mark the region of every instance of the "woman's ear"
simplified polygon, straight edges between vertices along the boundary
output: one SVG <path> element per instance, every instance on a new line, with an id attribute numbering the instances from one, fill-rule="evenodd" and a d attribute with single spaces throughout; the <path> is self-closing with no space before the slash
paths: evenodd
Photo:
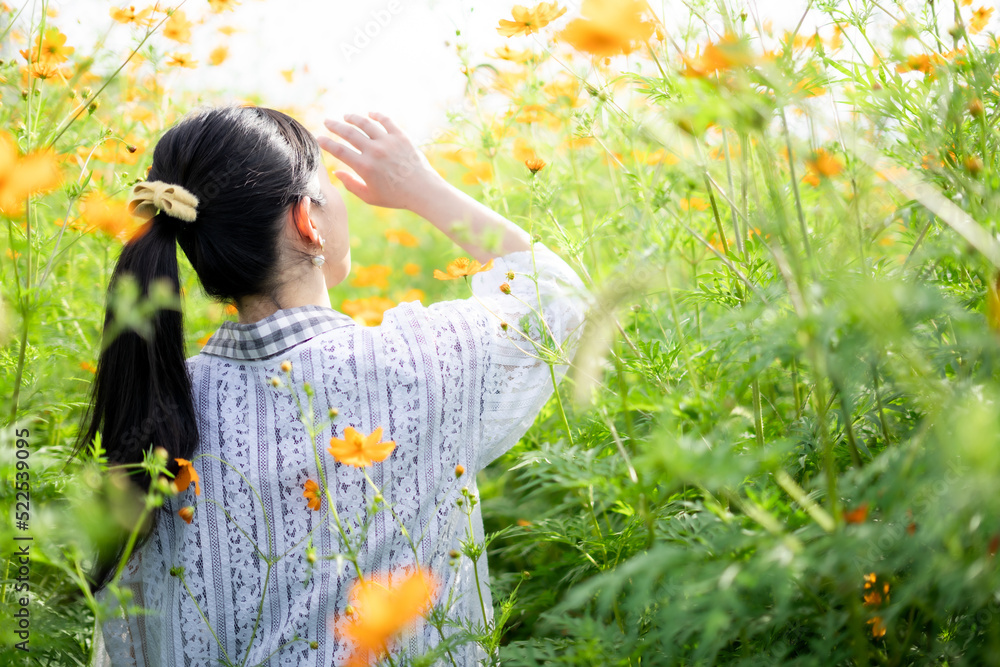
<path id="1" fill-rule="evenodd" d="M 302 197 L 297 203 L 293 205 L 291 212 L 294 225 L 301 238 L 307 242 L 318 245 L 320 237 L 317 229 L 310 216 L 311 208 L 311 202 L 309 197 Z"/>

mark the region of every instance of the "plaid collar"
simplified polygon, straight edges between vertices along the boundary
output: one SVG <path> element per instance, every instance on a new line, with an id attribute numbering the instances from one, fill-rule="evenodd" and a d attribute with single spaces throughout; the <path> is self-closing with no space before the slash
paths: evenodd
<path id="1" fill-rule="evenodd" d="M 224 322 L 202 349 L 202 353 L 241 360 L 255 360 L 271 358 L 300 343 L 332 329 L 355 323 L 351 317 L 327 307 L 315 305 L 306 305 L 281 310 L 261 320 L 251 323 Z"/>

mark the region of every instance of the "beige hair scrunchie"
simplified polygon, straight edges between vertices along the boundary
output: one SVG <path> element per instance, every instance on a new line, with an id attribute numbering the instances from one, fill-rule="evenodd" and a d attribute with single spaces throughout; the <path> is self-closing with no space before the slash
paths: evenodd
<path id="1" fill-rule="evenodd" d="M 128 205 L 130 212 L 137 216 L 148 220 L 153 217 L 161 210 L 168 215 L 189 222 L 194 222 L 197 216 L 197 208 L 199 201 L 197 197 L 181 186 L 157 181 L 145 181 L 135 185 Z"/>

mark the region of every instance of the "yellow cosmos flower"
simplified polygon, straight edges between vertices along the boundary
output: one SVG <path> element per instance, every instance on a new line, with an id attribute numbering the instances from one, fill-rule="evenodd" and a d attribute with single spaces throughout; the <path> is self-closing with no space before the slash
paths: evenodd
<path id="1" fill-rule="evenodd" d="M 148 27 L 152 25 L 153 21 L 151 17 L 152 12 L 152 8 L 147 8 L 137 12 L 134 6 L 131 6 L 126 9 L 120 9 L 114 8 L 110 11 L 110 15 L 113 20 L 119 23 L 127 25 L 134 25 L 138 27 Z"/>
<path id="2" fill-rule="evenodd" d="M 566 8 L 562 8 L 555 2 L 542 2 L 530 9 L 520 5 L 515 5 L 512 10 L 513 21 L 505 19 L 500 20 L 497 30 L 500 35 L 507 37 L 523 34 L 528 35 L 536 32 L 561 16 L 566 12 Z"/>
<path id="3" fill-rule="evenodd" d="M 574 19 L 558 34 L 558 38 L 580 51 L 601 57 L 606 57 L 630 53 L 649 40 L 654 32 L 657 23 L 644 17 L 649 10 L 647 3 L 642 0 L 584 0 L 581 10 L 581 18 Z"/>
<path id="4" fill-rule="evenodd" d="M 982 31 L 987 25 L 994 10 L 994 8 L 988 8 L 984 6 L 974 11 L 969 21 L 969 29 L 971 33 L 976 34 Z"/>
<path id="5" fill-rule="evenodd" d="M 340 463 L 357 467 L 365 467 L 384 460 L 391 454 L 395 447 L 395 441 L 390 441 L 383 443 L 379 442 L 384 429 L 380 426 L 367 437 L 350 426 L 344 428 L 344 439 L 333 437 L 331 438 L 328 452 Z"/>
<path id="6" fill-rule="evenodd" d="M 240 4 L 240 0 L 208 0 L 212 12 L 217 13 L 221 13 L 225 11 L 231 11 L 235 10 L 235 7 Z"/>
<path id="7" fill-rule="evenodd" d="M 213 66 L 219 66 L 229 57 L 229 49 L 225 46 L 220 46 L 213 50 L 209 55 L 209 63 Z"/>
<path id="8" fill-rule="evenodd" d="M 175 53 L 170 55 L 170 59 L 167 64 L 173 67 L 180 67 L 193 69 L 198 65 L 197 61 L 193 60 L 189 53 Z"/>
<path id="9" fill-rule="evenodd" d="M 37 60 L 43 62 L 53 65 L 58 65 L 67 61 L 70 55 L 74 54 L 75 48 L 66 46 L 67 37 L 55 28 L 46 31 L 44 35 L 36 39 L 36 46 Z"/>
<path id="10" fill-rule="evenodd" d="M 174 11 L 164 24 L 162 34 L 167 38 L 180 43 L 189 43 L 191 38 L 191 31 L 192 23 L 187 19 L 186 14 L 180 9 Z"/>
<path id="11" fill-rule="evenodd" d="M 526 63 L 534 57 L 534 53 L 529 50 L 518 50 L 512 49 L 505 44 L 492 52 L 493 56 L 500 59 L 520 64 Z"/>
<path id="12" fill-rule="evenodd" d="M 485 265 L 481 265 L 478 261 L 469 259 L 464 257 L 460 257 L 452 261 L 446 268 L 446 272 L 435 269 L 433 275 L 436 279 L 443 280 L 450 280 L 473 275 L 482 271 L 487 271 L 493 268 L 494 259 L 490 259 Z"/>
<path id="13" fill-rule="evenodd" d="M 304 490 L 303 495 L 307 500 L 307 506 L 311 509 L 318 511 L 321 509 L 321 497 L 319 491 L 319 487 L 317 483 L 311 479 L 307 479 L 304 485 Z"/>

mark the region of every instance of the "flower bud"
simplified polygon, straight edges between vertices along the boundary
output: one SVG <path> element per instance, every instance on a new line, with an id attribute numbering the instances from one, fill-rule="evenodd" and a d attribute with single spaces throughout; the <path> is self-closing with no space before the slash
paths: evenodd
<path id="1" fill-rule="evenodd" d="M 465 468 L 460 464 L 459 464 L 455 466 L 455 470 L 454 470 L 456 478 L 460 478 L 464 473 L 465 472 Z"/>
<path id="2" fill-rule="evenodd" d="M 345 614 L 349 617 L 354 617 L 357 613 L 355 609 L 352 605 L 348 604 L 345 609 Z"/>
<path id="3" fill-rule="evenodd" d="M 275 376 L 271 378 L 270 383 L 275 387 L 280 387 L 281 385 L 281 379 L 276 376 Z"/>
<path id="4" fill-rule="evenodd" d="M 290 361 L 286 360 L 282 362 L 280 367 L 283 372 L 287 373 L 291 372 L 292 366 Z"/>
<path id="5" fill-rule="evenodd" d="M 315 548 L 310 547 L 306 551 L 306 560 L 311 564 L 315 563 L 317 557 Z"/>
<path id="6" fill-rule="evenodd" d="M 376 504 L 380 504 L 384 502 L 384 497 L 380 492 L 373 497 L 373 502 Z"/>
<path id="7" fill-rule="evenodd" d="M 501 292 L 505 294 L 509 294 L 511 293 L 511 289 L 509 284 L 505 282 L 501 284 L 499 288 Z"/>
<path id="8" fill-rule="evenodd" d="M 968 105 L 968 111 L 970 115 L 974 118 L 979 118 L 983 116 L 985 110 L 982 101 L 977 98 L 972 100 Z"/>
<path id="9" fill-rule="evenodd" d="M 331 407 L 328 414 L 330 419 L 335 419 L 339 414 L 339 410 L 335 407 Z"/>
<path id="10" fill-rule="evenodd" d="M 457 559 L 461 556 L 460 552 L 454 549 L 451 549 L 449 553 L 449 557 L 453 559 Z"/>
<path id="11" fill-rule="evenodd" d="M 303 389 L 307 396 L 313 396 L 313 390 L 312 386 L 308 383 L 304 383 L 303 385 Z"/>
<path id="12" fill-rule="evenodd" d="M 310 649 L 318 649 L 318 642 L 316 641 L 311 641 L 309 644 Z"/>
<path id="13" fill-rule="evenodd" d="M 168 452 L 165 448 L 161 446 L 155 447 L 153 452 L 155 457 L 159 460 L 164 463 L 168 460 L 169 456 Z"/>
<path id="14" fill-rule="evenodd" d="M 516 274 L 512 271 L 508 271 L 506 274 L 506 279 L 509 280 L 513 280 Z"/>

